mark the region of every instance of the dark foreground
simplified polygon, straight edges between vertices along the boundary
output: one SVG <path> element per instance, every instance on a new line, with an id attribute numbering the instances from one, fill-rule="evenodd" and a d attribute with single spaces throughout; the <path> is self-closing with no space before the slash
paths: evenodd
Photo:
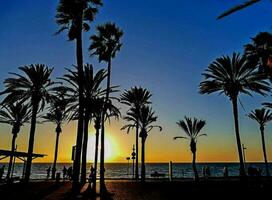
<path id="1" fill-rule="evenodd" d="M 53 182 L 47 181 L 32 182 L 27 185 L 19 183 L 11 185 L 4 185 L 0 186 L 0 199 L 15 200 L 21 199 L 38 200 L 58 200 L 62 199 L 66 200 L 81 199 L 94 199 L 140 200 L 158 200 L 181 199 L 184 197 L 190 197 L 193 199 L 197 197 L 213 199 L 219 199 L 234 198 L 238 196 L 249 199 L 260 199 L 263 197 L 270 200 L 272 196 L 272 179 L 268 180 L 264 178 L 260 179 L 249 179 L 246 184 L 241 184 L 239 179 L 233 178 L 228 180 L 220 179 L 201 180 L 198 184 L 191 180 L 176 180 L 172 182 L 163 180 L 159 181 L 154 180 L 143 183 L 127 180 L 109 180 L 106 182 L 110 195 L 105 196 L 103 197 L 98 195 L 95 199 L 86 193 L 87 183 L 82 190 L 81 194 L 76 197 L 72 196 L 71 189 L 71 183 L 69 182 L 61 183 L 57 185 Z"/>

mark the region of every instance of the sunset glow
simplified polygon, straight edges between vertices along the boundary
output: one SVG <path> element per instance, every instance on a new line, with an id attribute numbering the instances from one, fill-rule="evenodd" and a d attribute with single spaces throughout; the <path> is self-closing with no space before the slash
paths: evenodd
<path id="1" fill-rule="evenodd" d="M 141 1 L 145 5 L 135 12 L 138 1 L 127 2 L 119 0 L 117 2 L 107 1 L 99 13 L 93 27 L 102 22 L 113 21 L 124 30 L 123 47 L 117 57 L 113 60 L 112 85 L 120 85 L 118 96 L 125 90 L 133 86 L 141 86 L 150 90 L 152 94 L 152 103 L 158 117 L 158 124 L 163 127 L 162 132 L 150 132 L 146 142 L 146 162 L 191 162 L 191 153 L 187 141 L 173 141 L 173 137 L 184 134 L 175 123 L 186 115 L 198 117 L 207 121 L 204 131 L 209 136 L 199 141 L 197 156 L 198 162 L 237 162 L 238 160 L 231 105 L 227 98 L 215 95 L 205 96 L 198 94 L 198 86 L 202 78 L 201 74 L 216 57 L 235 51 L 243 52 L 243 46 L 251 41 L 250 39 L 260 31 L 269 31 L 270 22 L 251 19 L 250 9 L 234 15 L 220 22 L 216 20 L 217 14 L 234 3 L 230 1 L 216 2 L 198 1 L 197 5 L 189 1 L 172 1 L 168 5 L 163 1 L 159 1 L 155 4 L 151 1 Z M 64 67 L 70 68 L 75 63 L 74 46 L 73 42 L 67 42 L 64 35 L 52 36 L 58 29 L 54 18 L 58 1 L 15 1 L 6 1 L 7 7 L 3 11 L 0 20 L 5 28 L 1 33 L 0 56 L 0 63 L 2 72 L 0 78 L 2 82 L 10 76 L 8 72 L 20 73 L 17 67 L 32 63 L 46 63 L 49 67 L 54 67 L 53 78 L 60 77 L 65 73 Z M 258 126 L 245 116 L 250 110 L 254 109 L 262 103 L 271 100 L 270 96 L 265 98 L 257 95 L 252 98 L 243 96 L 239 97 L 244 107 L 239 106 L 241 139 L 246 147 L 246 160 L 251 161 L 262 161 L 262 155 L 261 140 Z M 126 157 L 130 156 L 135 142 L 135 129 L 128 134 L 119 129 L 128 122 L 120 118 L 119 122 L 113 119 L 110 125 L 106 124 L 106 162 L 126 162 Z M 34 152 L 48 155 L 43 158 L 35 159 L 34 162 L 52 162 L 54 157 L 55 137 L 55 125 L 51 123 L 37 124 L 34 147 Z M 71 162 L 72 147 L 76 144 L 77 125 L 75 121 L 63 124 L 59 144 L 58 162 Z M 96 58 L 90 57 L 87 51 L 89 38 L 95 31 L 91 28 L 90 32 L 84 35 L 84 62 L 93 63 L 95 71 L 105 67 L 105 63 L 98 63 Z M 6 124 L 0 124 L 1 132 L 0 149 L 11 149 L 11 127 Z M 27 124 L 22 127 L 17 139 L 18 150 L 27 152 L 30 126 Z M 88 162 L 94 162 L 94 137 L 93 123 L 90 127 L 88 153 Z M 258 13 L 258 19 L 269 19 L 270 7 L 264 3 L 255 8 Z M 267 151 L 272 153 L 271 125 L 266 127 Z M 116 102 L 123 116 L 129 108 Z M 19 28 L 25 34 L 24 40 L 17 37 Z M 272 160 L 272 155 L 268 152 L 268 160 Z M 243 23 L 250 21 L 250 26 Z M 145 15 L 151 11 L 153 15 Z M 165 13 L 163 19 L 160 13 Z M 145 16 L 144 20 L 138 16 Z"/>
<path id="2" fill-rule="evenodd" d="M 114 138 L 109 135 L 105 139 L 105 161 L 108 162 L 112 162 L 118 157 L 119 153 L 119 149 L 117 144 Z M 91 163 L 95 162 L 94 161 L 95 149 L 95 135 L 91 135 L 89 134 L 88 146 L 87 161 Z M 100 155 L 99 153 L 98 160 L 100 159 Z M 100 146 L 99 144 L 99 152 L 100 150 L 101 144 Z"/>

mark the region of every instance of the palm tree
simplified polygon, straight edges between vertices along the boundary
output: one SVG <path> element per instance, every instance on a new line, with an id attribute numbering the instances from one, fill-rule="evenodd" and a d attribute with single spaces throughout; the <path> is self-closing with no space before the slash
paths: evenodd
<path id="1" fill-rule="evenodd" d="M 162 127 L 154 124 L 157 120 L 157 116 L 155 116 L 155 113 L 150 106 L 145 106 L 147 105 L 143 106 L 142 107 L 140 111 L 139 122 L 140 132 L 139 136 L 141 139 L 141 180 L 143 183 L 145 180 L 146 171 L 145 166 L 145 143 L 149 132 L 154 128 L 159 128 L 159 131 L 162 131 Z M 135 126 L 135 123 L 134 124 Z"/>
<path id="2" fill-rule="evenodd" d="M 100 133 L 99 133 L 101 126 L 101 119 L 103 111 L 104 103 L 104 98 L 95 98 L 93 102 L 93 111 L 92 109 L 94 120 L 94 127 L 96 131 L 95 136 L 95 152 L 94 165 L 94 169 L 95 173 L 93 183 L 93 191 L 96 191 L 96 181 L 97 173 L 98 155 L 99 137 Z"/>
<path id="3" fill-rule="evenodd" d="M 33 149 L 34 145 L 34 139 L 35 135 L 36 123 L 37 114 L 44 109 L 46 101 L 48 103 L 50 99 L 50 95 L 49 91 L 52 85 L 56 84 L 50 80 L 50 76 L 53 70 L 46 66 L 42 64 L 38 64 L 34 65 L 31 65 L 18 68 L 27 75 L 25 76 L 15 73 L 10 73 L 16 77 L 7 78 L 4 82 L 6 89 L 3 93 L 8 94 L 3 101 L 3 105 L 10 102 L 24 102 L 28 101 L 32 108 L 31 113 L 31 125 L 29 138 L 28 155 L 26 164 L 25 175 L 25 181 L 29 181 L 31 169 Z"/>
<path id="4" fill-rule="evenodd" d="M 269 176 L 269 169 L 267 159 L 266 149 L 264 133 L 265 126 L 268 125 L 266 124 L 272 120 L 272 113 L 268 110 L 264 108 L 261 109 L 256 109 L 253 111 L 248 115 L 249 117 L 250 118 L 254 120 L 259 124 L 260 128 L 262 143 L 262 147 L 265 164 L 266 170 L 266 175 Z"/>
<path id="5" fill-rule="evenodd" d="M 112 59 L 115 58 L 116 54 L 121 48 L 122 45 L 120 40 L 123 34 L 123 32 L 113 23 L 106 23 L 106 24 L 98 26 L 97 27 L 97 35 L 94 35 L 89 38 L 93 41 L 89 48 L 91 55 L 95 55 L 98 56 L 99 62 L 105 61 L 108 65 L 107 70 L 107 87 L 106 91 L 105 102 L 109 101 L 110 86 L 111 74 L 111 67 Z M 104 137 L 105 130 L 104 123 L 105 119 L 106 107 L 105 106 L 102 114 L 101 129 L 101 138 L 100 171 L 100 189 L 102 192 L 107 190 L 106 189 L 104 177 L 105 168 L 104 165 Z M 105 105 L 108 103 L 104 104 Z"/>
<path id="6" fill-rule="evenodd" d="M 185 116 L 185 120 L 181 120 L 177 122 L 177 125 L 184 131 L 186 135 L 185 137 L 181 136 L 177 137 L 174 137 L 174 140 L 179 139 L 186 139 L 190 140 L 190 148 L 193 155 L 192 163 L 192 167 L 195 175 L 195 181 L 198 182 L 199 180 L 199 178 L 196 166 L 196 153 L 197 149 L 196 147 L 198 138 L 202 136 L 207 136 L 206 134 L 202 134 L 200 133 L 202 129 L 205 125 L 207 123 L 203 120 L 200 120 L 196 118 L 192 119 Z"/>
<path id="7" fill-rule="evenodd" d="M 240 165 L 240 173 L 241 177 L 246 176 L 242 152 L 240 136 L 239 130 L 238 113 L 238 108 L 237 104 L 238 98 L 241 93 L 248 95 L 251 95 L 251 91 L 259 94 L 264 95 L 270 90 L 269 83 L 265 79 L 265 75 L 255 70 L 255 67 L 250 67 L 245 56 L 241 56 L 237 53 L 233 53 L 232 57 L 225 56 L 218 58 L 213 62 L 209 65 L 208 69 L 202 75 L 204 76 L 205 80 L 200 83 L 200 94 L 209 94 L 217 92 L 220 94 L 224 94 L 229 97 L 232 103 L 234 120 L 237 145 L 239 155 Z"/>
<path id="8" fill-rule="evenodd" d="M 217 19 L 220 19 L 225 17 L 235 12 L 239 11 L 252 5 L 261 1 L 262 0 L 247 0 L 247 1 L 232 8 L 226 11 L 217 17 Z"/>
<path id="9" fill-rule="evenodd" d="M 60 134 L 62 131 L 61 125 L 62 127 L 63 122 L 67 120 L 69 115 L 69 110 L 67 109 L 70 102 L 70 100 L 66 98 L 65 94 L 66 92 L 62 91 L 64 92 L 57 91 L 56 94 L 50 104 L 49 111 L 46 115 L 41 118 L 45 119 L 48 122 L 52 122 L 56 124 L 56 130 L 55 128 L 56 135 L 55 152 L 54 156 L 54 160 L 52 168 L 52 174 L 51 178 L 54 180 L 55 179 L 56 167 L 58 153 L 59 139 Z"/>
<path id="10" fill-rule="evenodd" d="M 73 167 L 73 190 L 78 193 L 79 187 L 80 161 L 82 145 L 83 129 L 83 110 L 84 112 L 83 103 L 83 85 L 82 81 L 83 75 L 83 64 L 82 35 L 82 31 L 89 31 L 90 27 L 90 22 L 93 22 L 96 15 L 98 11 L 99 6 L 102 6 L 102 0 L 60 0 L 57 8 L 56 21 L 60 28 L 57 34 L 65 30 L 68 30 L 68 37 L 70 41 L 76 41 L 76 54 L 78 71 L 79 79 L 79 108 L 78 125 L 77 130 L 76 153 L 74 162 Z"/>
<path id="11" fill-rule="evenodd" d="M 105 101 L 103 97 L 96 97 L 98 98 L 93 98 L 93 103 L 92 112 L 94 120 L 94 127 L 96 131 L 95 148 L 94 170 L 95 172 L 93 183 L 93 188 L 92 186 L 93 191 L 96 191 L 96 176 L 97 172 L 98 156 L 99 137 L 100 133 L 102 117 L 104 106 Z M 108 107 L 106 114 L 106 119 L 111 119 L 109 118 L 114 117 L 118 119 L 121 114 L 118 108 L 116 107 L 109 101 L 110 104 L 106 106 Z"/>
<path id="12" fill-rule="evenodd" d="M 83 78 L 84 84 L 83 82 L 84 90 L 84 109 L 85 107 L 84 116 L 84 129 L 83 146 L 82 153 L 81 178 L 81 182 L 84 183 L 86 182 L 86 172 L 87 158 L 88 138 L 89 130 L 88 132 L 89 127 L 89 123 L 91 123 L 93 115 L 93 107 L 96 105 L 93 105 L 93 99 L 98 97 L 104 94 L 104 90 L 101 89 L 101 84 L 106 77 L 106 72 L 103 68 L 96 73 L 94 73 L 93 66 L 88 64 L 86 64 L 84 68 L 84 80 Z"/>
<path id="13" fill-rule="evenodd" d="M 270 65 L 269 61 L 270 61 L 272 53 L 272 36 L 270 33 L 266 32 L 260 32 L 253 38 L 252 39 L 252 43 L 250 44 L 245 45 L 245 54 L 247 58 L 254 66 L 258 66 L 261 71 L 267 74 L 271 77 L 271 70 L 269 65 Z"/>
<path id="14" fill-rule="evenodd" d="M 134 109 L 136 113 L 140 113 L 140 108 L 146 104 L 150 104 L 149 98 L 150 99 L 152 95 L 147 89 L 140 88 L 142 87 L 135 87 L 137 86 L 133 87 L 129 90 L 125 90 L 125 91 L 121 96 L 120 98 L 121 102 L 122 103 Z M 139 177 L 138 168 L 138 157 L 139 159 L 138 152 L 138 147 L 139 127 L 139 122 L 138 115 L 137 115 L 135 120 L 136 124 L 136 135 L 135 133 L 136 139 L 136 150 L 135 169 L 135 177 L 136 181 Z M 131 129 L 128 129 L 128 133 L 129 131 Z"/>
<path id="15" fill-rule="evenodd" d="M 130 108 L 127 112 L 125 117 L 122 118 L 129 122 L 129 123 L 125 125 L 120 129 L 123 130 L 127 129 L 127 133 L 129 133 L 131 129 L 136 128 L 138 124 L 140 131 L 139 137 L 141 137 L 141 148 L 142 152 L 141 157 L 141 181 L 145 182 L 145 143 L 148 135 L 147 133 L 151 131 L 154 127 L 158 127 L 161 132 L 162 128 L 158 126 L 152 124 L 157 121 L 157 117 L 153 115 L 155 115 L 154 111 L 152 111 L 152 108 L 146 105 L 144 105 L 140 108 L 139 112 L 135 107 Z"/>
<path id="16" fill-rule="evenodd" d="M 10 179 L 11 172 L 13 159 L 13 155 L 15 151 L 16 145 L 16 139 L 20 131 L 21 125 L 22 127 L 24 123 L 30 122 L 29 121 L 31 117 L 31 113 L 28 106 L 17 102 L 15 103 L 10 103 L 6 105 L 3 105 L 3 109 L 1 110 L 0 111 L 0 123 L 4 123 L 8 124 L 12 126 L 12 132 L 13 138 L 12 136 L 11 154 L 9 164 L 8 166 L 7 179 Z"/>
<path id="17" fill-rule="evenodd" d="M 85 64 L 84 67 L 83 87 L 84 91 L 84 132 L 82 152 L 81 178 L 81 182 L 84 183 L 86 182 L 86 171 L 87 155 L 88 133 L 89 125 L 92 121 L 94 109 L 96 109 L 94 103 L 94 99 L 100 97 L 105 94 L 105 90 L 100 88 L 103 81 L 107 76 L 106 72 L 103 68 L 94 74 L 93 66 L 89 64 Z M 73 70 L 67 69 L 68 73 L 64 75 L 61 79 L 68 83 L 68 87 L 67 85 L 66 88 L 69 92 L 68 98 L 70 98 L 72 103 L 69 109 L 72 113 L 70 120 L 78 120 L 78 110 L 79 106 L 78 101 L 79 96 L 78 91 L 79 84 L 78 81 L 78 72 Z M 115 86 L 110 88 L 110 92 L 115 92 Z"/>

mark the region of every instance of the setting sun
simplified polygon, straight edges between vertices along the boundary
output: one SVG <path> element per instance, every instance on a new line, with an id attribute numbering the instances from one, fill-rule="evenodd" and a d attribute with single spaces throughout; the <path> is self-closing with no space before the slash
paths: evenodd
<path id="1" fill-rule="evenodd" d="M 105 136 L 105 161 L 108 162 L 112 162 L 119 154 L 119 150 L 117 144 L 114 139 L 114 138 L 109 135 L 111 134 L 108 134 L 106 138 Z M 87 160 L 92 163 L 94 161 L 95 149 L 95 135 L 91 134 L 93 135 L 89 135 L 88 146 Z M 100 151 L 101 144 L 99 144 L 99 149 Z M 99 153 L 98 160 L 100 159 L 100 155 Z"/>

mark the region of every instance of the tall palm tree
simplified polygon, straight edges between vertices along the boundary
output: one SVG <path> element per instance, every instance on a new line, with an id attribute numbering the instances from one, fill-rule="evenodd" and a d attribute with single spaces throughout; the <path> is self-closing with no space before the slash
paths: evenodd
<path id="1" fill-rule="evenodd" d="M 83 146 L 82 153 L 81 178 L 81 182 L 84 183 L 86 182 L 86 172 L 87 158 L 88 138 L 89 130 L 88 132 L 89 127 L 89 123 L 91 123 L 93 115 L 92 111 L 94 106 L 93 103 L 93 99 L 98 97 L 104 94 L 105 92 L 101 88 L 101 84 L 106 77 L 106 72 L 103 68 L 96 73 L 95 74 L 92 65 L 91 65 L 86 64 L 84 68 L 84 85 L 83 83 L 84 89 L 84 109 L 85 107 L 84 116 L 84 129 Z"/>
<path id="2" fill-rule="evenodd" d="M 199 180 L 199 178 L 196 166 L 196 161 L 197 141 L 199 137 L 203 136 L 207 136 L 206 134 L 202 134 L 200 133 L 202 129 L 205 125 L 207 123 L 203 120 L 200 120 L 196 118 L 192 119 L 185 116 L 185 119 L 183 120 L 178 121 L 177 124 L 185 133 L 187 135 L 184 137 L 182 136 L 174 137 L 174 140 L 179 139 L 186 139 L 190 140 L 190 148 L 193 155 L 192 163 L 192 167 L 195 175 L 195 181 L 198 182 Z"/>
<path id="3" fill-rule="evenodd" d="M 117 52 L 121 49 L 122 44 L 121 43 L 121 38 L 123 34 L 122 30 L 117 27 L 114 23 L 106 23 L 106 24 L 98 26 L 97 27 L 97 35 L 94 35 L 90 37 L 90 38 L 92 42 L 89 48 L 91 55 L 95 55 L 98 56 L 99 63 L 103 61 L 107 63 L 108 64 L 107 71 L 107 86 L 105 98 L 106 105 L 107 105 L 109 100 L 110 87 L 112 60 L 116 56 Z M 104 176 L 105 169 L 104 162 L 104 137 L 105 129 L 104 124 L 105 118 L 106 108 L 105 106 L 102 114 L 101 129 L 101 138 L 100 171 L 100 188 L 101 192 L 106 191 L 105 181 Z"/>
<path id="4" fill-rule="evenodd" d="M 140 136 L 142 141 L 141 156 L 141 181 L 145 181 L 146 170 L 145 167 L 145 143 L 149 132 L 154 128 L 159 128 L 159 131 L 162 131 L 162 127 L 154 124 L 157 120 L 157 116 L 155 116 L 155 113 L 150 106 L 143 106 L 140 111 L 140 115 L 139 119 L 140 123 L 140 127 L 141 131 L 140 130 L 139 138 Z"/>
<path id="5" fill-rule="evenodd" d="M 265 142 L 264 131 L 266 124 L 272 120 L 272 113 L 268 110 L 264 108 L 261 109 L 256 109 L 253 111 L 248 115 L 249 117 L 250 118 L 254 120 L 259 124 L 260 128 L 262 143 L 262 147 L 265 164 L 266 170 L 266 175 L 269 176 L 269 169 L 267 159 L 266 147 Z"/>
<path id="6" fill-rule="evenodd" d="M 50 103 L 49 111 L 46 115 L 41 118 L 45 119 L 48 122 L 52 122 L 56 124 L 56 130 L 55 128 L 56 136 L 55 151 L 53 164 L 52 169 L 52 173 L 51 177 L 53 180 L 55 179 L 56 167 L 58 153 L 59 139 L 60 134 L 62 131 L 62 126 L 63 122 L 67 120 L 69 115 L 68 104 L 69 106 L 70 100 L 66 98 L 65 93 L 60 92 L 56 92 L 56 95 Z"/>
<path id="7" fill-rule="evenodd" d="M 131 123 L 122 127 L 121 130 L 127 129 L 128 133 L 132 127 L 133 128 L 137 126 L 137 120 L 140 129 L 140 133 L 139 136 L 141 139 L 141 181 L 144 182 L 146 173 L 145 166 L 145 143 L 149 132 L 154 128 L 159 128 L 159 131 L 161 131 L 163 127 L 154 124 L 157 120 L 157 116 L 155 116 L 155 113 L 150 106 L 144 105 L 141 108 L 139 114 L 138 111 L 137 113 L 135 108 L 131 108 L 127 113 L 127 116 L 123 119 L 125 119 Z"/>
<path id="8" fill-rule="evenodd" d="M 96 176 L 97 172 L 98 156 L 99 137 L 100 133 L 102 116 L 103 111 L 105 102 L 103 97 L 98 97 L 93 99 L 93 105 L 92 110 L 94 123 L 94 127 L 96 131 L 95 138 L 95 150 L 94 169 L 95 173 L 93 183 L 93 191 L 96 191 Z M 109 104 L 108 107 L 106 114 L 106 119 L 111 119 L 109 118 L 114 117 L 118 119 L 121 114 L 118 108 L 116 107 L 109 101 L 110 102 L 110 106 Z"/>
<path id="9" fill-rule="evenodd" d="M 32 108 L 31 113 L 31 125 L 29 138 L 28 153 L 25 172 L 25 181 L 29 181 L 31 169 L 33 151 L 35 134 L 37 114 L 44 109 L 46 102 L 49 102 L 50 98 L 50 92 L 49 94 L 50 89 L 55 83 L 51 81 L 50 76 L 53 70 L 46 66 L 42 64 L 38 64 L 34 65 L 31 65 L 18 68 L 27 76 L 25 76 L 15 73 L 10 73 L 16 77 L 7 78 L 4 82 L 6 89 L 3 93 L 8 94 L 3 101 L 3 105 L 9 102 L 24 102 L 28 101 Z"/>
<path id="10" fill-rule="evenodd" d="M 242 3 L 231 8 L 223 13 L 216 18 L 219 19 L 220 19 L 225 17 L 235 12 L 239 11 L 252 5 L 261 1 L 262 0 L 247 0 L 246 2 Z"/>
<path id="11" fill-rule="evenodd" d="M 101 128 L 101 120 L 104 104 L 104 98 L 95 98 L 93 102 L 93 111 L 92 109 L 94 120 L 94 127 L 96 132 L 95 135 L 95 150 L 94 165 L 94 169 L 95 173 L 93 183 L 93 191 L 96 191 L 96 184 L 97 172 L 98 158 L 98 154 L 99 138 L 100 132 L 99 132 Z"/>
<path id="12" fill-rule="evenodd" d="M 213 62 L 209 65 L 208 69 L 202 75 L 204 76 L 205 80 L 200 83 L 200 94 L 209 94 L 219 92 L 219 94 L 225 94 L 229 98 L 232 103 L 234 120 L 237 145 L 240 163 L 240 173 L 241 177 L 246 176 L 243 158 L 241 144 L 239 129 L 238 112 L 238 107 L 237 105 L 239 94 L 244 94 L 249 95 L 253 92 L 264 95 L 270 90 L 269 83 L 265 79 L 265 75 L 260 73 L 255 67 L 250 66 L 245 56 L 241 56 L 237 53 L 233 53 L 232 57 L 225 56 L 218 58 Z"/>
<path id="13" fill-rule="evenodd" d="M 105 94 L 105 90 L 100 88 L 103 81 L 107 76 L 106 72 L 103 68 L 94 74 L 93 66 L 89 64 L 85 64 L 84 67 L 83 88 L 84 90 L 84 129 L 82 153 L 81 177 L 81 182 L 84 183 L 86 182 L 86 173 L 87 153 L 88 135 L 89 123 L 92 121 L 94 105 L 93 104 L 94 98 L 97 98 Z M 72 103 L 69 109 L 72 113 L 71 118 L 73 121 L 78 119 L 79 106 L 78 102 L 79 96 L 78 90 L 79 86 L 78 77 L 78 72 L 73 70 L 67 69 L 68 73 L 64 75 L 61 79 L 68 83 L 68 86 L 66 86 L 69 92 L 69 98 L 71 99 Z M 115 92 L 114 87 L 111 87 L 111 92 Z"/>
<path id="14" fill-rule="evenodd" d="M 100 6 L 102 6 L 102 0 L 60 0 L 57 8 L 56 21 L 60 28 L 57 34 L 67 29 L 68 33 L 68 37 L 70 41 L 76 41 L 76 55 L 77 63 L 79 78 L 79 108 L 78 125 L 77 130 L 76 153 L 74 162 L 73 167 L 73 189 L 75 192 L 79 192 L 79 187 L 80 162 L 82 145 L 83 129 L 83 110 L 84 112 L 83 103 L 83 85 L 82 81 L 83 75 L 83 68 L 82 31 L 89 31 L 90 27 L 89 23 L 93 22 Z"/>
<path id="15" fill-rule="evenodd" d="M 152 95 L 147 89 L 143 89 L 142 87 L 135 87 L 137 86 L 133 87 L 129 90 L 125 90 L 125 91 L 121 96 L 120 98 L 121 102 L 122 103 L 134 109 L 136 113 L 140 113 L 140 111 L 141 107 L 147 104 L 150 104 L 149 98 L 150 99 Z M 136 132 L 135 137 L 136 135 L 136 150 L 135 169 L 135 178 L 136 180 L 139 178 L 138 167 L 138 157 L 139 159 L 138 152 L 138 148 L 139 126 L 139 120 L 137 116 L 139 116 L 140 115 L 136 115 Z M 128 129 L 128 133 L 129 131 L 131 129 Z"/>
<path id="16" fill-rule="evenodd" d="M 0 123 L 3 123 L 8 124 L 12 126 L 12 132 L 13 138 L 12 136 L 11 152 L 10 161 L 9 162 L 7 175 L 7 179 L 10 179 L 11 172 L 13 161 L 13 156 L 16 146 L 16 139 L 20 130 L 21 126 L 23 126 L 23 124 L 28 123 L 31 117 L 31 113 L 28 105 L 22 104 L 18 102 L 16 103 L 10 103 L 6 105 L 3 105 L 3 109 L 1 110 L 0 111 Z"/>

